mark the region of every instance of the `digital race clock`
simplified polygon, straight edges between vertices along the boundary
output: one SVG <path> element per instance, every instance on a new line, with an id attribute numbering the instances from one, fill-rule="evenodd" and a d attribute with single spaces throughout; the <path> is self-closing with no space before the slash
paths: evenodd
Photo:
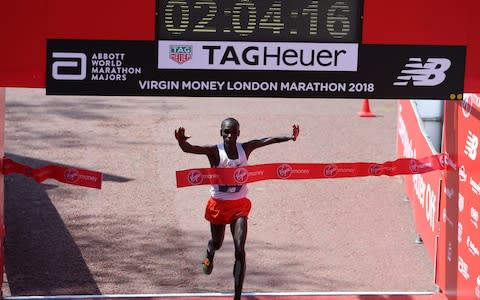
<path id="1" fill-rule="evenodd" d="M 361 22 L 363 10 L 363 0 L 357 0 L 157 0 L 157 20 L 156 24 L 157 40 L 244 41 L 280 41 L 357 43 L 361 41 Z"/>

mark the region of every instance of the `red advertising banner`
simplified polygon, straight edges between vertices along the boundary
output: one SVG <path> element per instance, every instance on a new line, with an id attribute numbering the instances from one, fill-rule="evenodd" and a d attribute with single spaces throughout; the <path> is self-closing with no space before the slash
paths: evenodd
<path id="1" fill-rule="evenodd" d="M 438 226 L 440 213 L 440 200 L 442 172 L 431 172 L 423 174 L 415 174 L 411 176 L 404 176 L 404 183 L 407 195 L 413 210 L 417 232 L 421 237 L 432 260 L 435 263 L 437 251 Z M 397 156 L 414 158 L 435 155 L 434 151 L 430 146 L 421 127 L 419 118 L 413 107 L 413 103 L 408 100 L 401 100 L 399 103 L 399 112 L 397 130 Z"/>
<path id="2" fill-rule="evenodd" d="M 71 167 L 67 167 L 52 165 L 45 166 L 37 169 L 29 167 L 14 161 L 8 158 L 3 158 L 2 163 L 2 173 L 6 175 L 14 173 L 22 174 L 33 179 L 38 183 L 40 183 L 47 179 L 54 179 L 63 183 L 87 187 L 101 189 L 102 181 L 102 173 L 88 170 Z"/>
<path id="3" fill-rule="evenodd" d="M 480 223 L 479 217 L 480 207 L 480 174 L 479 159 L 480 115 L 480 94 L 466 94 L 461 105 L 457 105 L 457 110 L 458 122 L 457 126 L 458 172 L 458 179 L 454 185 L 447 186 L 447 201 L 454 201 L 458 203 L 458 221 L 456 230 L 457 232 L 457 251 L 458 256 L 456 285 L 457 283 L 457 299 L 480 299 L 480 231 L 479 227 Z M 452 273 L 456 270 L 448 270 Z"/>
<path id="4" fill-rule="evenodd" d="M 414 212 L 417 230 L 421 236 L 429 253 L 436 264 L 436 282 L 449 299 L 467 300 L 480 299 L 480 236 L 479 232 L 480 190 L 480 169 L 478 163 L 478 157 L 480 130 L 480 94 L 465 94 L 462 102 L 446 102 L 443 129 L 443 151 L 447 153 L 449 167 L 446 172 L 433 172 L 405 176 L 405 187 Z M 399 157 L 414 157 L 434 154 L 422 129 L 419 118 L 411 101 L 400 101 L 399 106 L 397 145 L 397 153 Z"/>
<path id="5" fill-rule="evenodd" d="M 254 165 L 236 168 L 205 168 L 176 171 L 177 187 L 181 187 L 211 184 L 242 184 L 271 179 L 287 179 L 291 180 L 306 179 L 318 179 L 373 176 L 382 176 L 380 175 L 392 176 L 406 174 L 421 174 L 433 171 L 444 169 L 448 158 L 441 154 L 437 154 L 419 159 L 403 158 L 382 163 L 363 162 L 345 163 L 277 163 Z"/>

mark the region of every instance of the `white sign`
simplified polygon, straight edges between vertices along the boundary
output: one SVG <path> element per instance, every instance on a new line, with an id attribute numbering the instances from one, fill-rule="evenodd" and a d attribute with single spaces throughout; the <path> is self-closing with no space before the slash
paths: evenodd
<path id="1" fill-rule="evenodd" d="M 309 72 L 314 71 L 347 71 L 356 72 L 358 64 L 358 44 L 324 43 L 298 43 L 244 42 L 222 41 L 170 41 L 160 40 L 158 44 L 158 69 L 205 69 L 222 70 L 301 71 Z"/>

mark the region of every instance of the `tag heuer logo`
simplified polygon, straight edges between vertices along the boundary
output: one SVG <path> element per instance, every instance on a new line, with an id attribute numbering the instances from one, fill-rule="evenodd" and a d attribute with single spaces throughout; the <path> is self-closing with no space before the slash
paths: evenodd
<path id="1" fill-rule="evenodd" d="M 193 47 L 190 45 L 171 45 L 170 48 L 170 59 L 180 64 L 184 63 L 191 59 L 192 57 L 192 51 Z"/>

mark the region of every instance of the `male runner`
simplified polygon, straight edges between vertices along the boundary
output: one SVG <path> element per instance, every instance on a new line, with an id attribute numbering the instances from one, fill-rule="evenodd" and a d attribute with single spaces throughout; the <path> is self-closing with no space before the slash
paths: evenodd
<path id="1" fill-rule="evenodd" d="M 251 206 L 251 201 L 247 197 L 247 184 L 230 186 L 220 185 L 212 185 L 210 190 L 211 196 L 208 201 L 205 212 L 205 218 L 210 222 L 211 236 L 207 246 L 206 256 L 203 262 L 203 273 L 211 274 L 213 267 L 213 260 L 215 251 L 220 249 L 223 243 L 226 225 L 230 223 L 230 228 L 233 238 L 235 250 L 235 261 L 233 270 L 235 294 L 234 299 L 240 300 L 242 291 L 246 267 L 245 250 L 245 245 L 247 233 L 247 219 Z M 208 157 L 211 167 L 232 168 L 248 165 L 247 160 L 252 151 L 257 148 L 276 143 L 285 142 L 291 140 L 295 141 L 299 133 L 299 125 L 293 125 L 292 135 L 288 136 L 267 137 L 253 140 L 243 143 L 237 143 L 237 139 L 240 134 L 240 124 L 235 118 L 227 118 L 221 122 L 220 134 L 224 142 L 216 145 L 202 146 L 193 145 L 186 141 L 189 137 L 185 136 L 185 128 L 179 127 L 175 132 L 175 136 L 181 149 L 186 153 L 203 154 Z"/>

